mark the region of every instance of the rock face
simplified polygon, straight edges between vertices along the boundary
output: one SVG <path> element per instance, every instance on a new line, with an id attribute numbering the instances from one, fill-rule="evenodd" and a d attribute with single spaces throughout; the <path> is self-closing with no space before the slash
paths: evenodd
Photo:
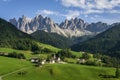
<path id="1" fill-rule="evenodd" d="M 76 18 L 74 19 L 72 19 L 68 21 L 67 18 L 64 23 L 63 21 L 60 25 L 61 28 L 64 29 L 68 29 L 75 30 L 76 29 L 80 30 L 84 30 L 87 25 L 86 26 L 87 22 L 86 24 L 83 20 Z"/>
<path id="2" fill-rule="evenodd" d="M 40 15 L 37 16 L 32 19 L 28 18 L 23 15 L 22 17 L 17 20 L 14 18 L 9 20 L 9 22 L 10 22 L 14 25 L 20 30 L 26 33 L 30 34 L 38 30 L 42 30 L 46 32 L 52 33 L 56 33 L 67 37 L 74 37 L 72 36 L 78 37 L 88 35 L 92 35 L 97 32 L 101 32 L 109 28 L 110 27 L 106 24 L 101 22 L 89 24 L 85 22 L 84 21 L 84 20 L 76 18 L 75 19 L 67 20 L 67 19 L 59 25 L 55 23 L 54 22 L 51 18 L 47 17 L 44 17 Z"/>
<path id="3" fill-rule="evenodd" d="M 30 21 L 32 21 L 28 18 L 26 18 L 23 14 L 22 18 L 20 18 L 18 19 L 17 28 L 24 32 L 29 33 L 30 31 Z"/>
<path id="4" fill-rule="evenodd" d="M 45 18 L 40 15 L 38 16 L 37 16 L 31 20 L 30 25 L 31 26 L 29 26 L 31 31 L 34 32 L 38 30 L 42 30 L 46 32 L 50 32 L 51 34 L 51 32 L 55 33 L 62 34 L 62 30 L 58 27 L 58 25 L 54 23 L 55 22 L 50 19 L 51 18 L 45 17 Z"/>
<path id="5" fill-rule="evenodd" d="M 93 32 L 102 32 L 108 29 L 109 28 L 111 27 L 109 26 L 105 23 L 99 22 L 95 23 L 93 23 L 89 24 L 86 28 L 86 30 Z"/>
<path id="6" fill-rule="evenodd" d="M 13 19 L 10 19 L 9 22 L 12 22 L 10 23 L 16 26 L 17 26 L 17 21 L 14 17 Z"/>
<path id="7" fill-rule="evenodd" d="M 89 31 L 84 29 L 87 27 L 88 23 L 85 23 L 84 20 L 76 18 L 74 19 L 68 20 L 66 19 L 64 23 L 63 21 L 60 25 L 60 28 L 63 29 L 66 34 L 70 37 L 75 36 L 79 36 L 77 37 L 87 35 L 91 35 L 93 34 Z"/>
<path id="8" fill-rule="evenodd" d="M 53 22 L 50 18 L 46 17 L 44 19 L 44 17 L 40 15 L 38 16 L 34 17 L 36 18 L 31 19 L 27 18 L 24 16 L 21 17 L 23 18 L 19 18 L 17 22 L 15 18 L 9 20 L 9 22 L 10 22 L 14 25 L 20 30 L 26 33 L 30 34 L 38 30 L 42 30 L 46 32 L 52 32 L 64 35 L 63 31 L 61 31 L 63 30 L 59 28 L 58 25 Z"/>

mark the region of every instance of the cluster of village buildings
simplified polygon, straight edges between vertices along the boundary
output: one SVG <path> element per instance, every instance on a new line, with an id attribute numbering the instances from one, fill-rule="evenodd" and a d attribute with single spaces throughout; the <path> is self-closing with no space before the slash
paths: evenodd
<path id="1" fill-rule="evenodd" d="M 48 62 L 46 59 L 40 60 L 40 58 L 38 57 L 32 57 L 30 60 L 30 62 L 35 63 L 40 63 L 42 65 L 47 63 L 52 64 L 57 63 L 66 64 L 66 62 L 62 61 L 60 57 L 58 57 L 54 54 L 52 58 L 51 56 L 51 58 Z M 82 58 L 83 59 L 77 59 L 77 60 L 79 64 L 83 64 L 86 63 L 86 60 Z M 0 53 L 0 56 L 7 56 L 9 54 L 7 53 Z M 101 62 L 101 59 L 98 59 L 98 62 Z"/>
<path id="2" fill-rule="evenodd" d="M 32 60 L 29 60 L 33 63 L 37 63 L 40 62 L 42 65 L 48 63 L 52 64 L 57 63 L 65 64 L 66 63 L 62 61 L 60 57 L 56 57 L 56 55 L 55 55 L 48 61 L 45 59 L 44 59 L 40 61 L 39 57 L 34 57 L 30 59 Z"/>

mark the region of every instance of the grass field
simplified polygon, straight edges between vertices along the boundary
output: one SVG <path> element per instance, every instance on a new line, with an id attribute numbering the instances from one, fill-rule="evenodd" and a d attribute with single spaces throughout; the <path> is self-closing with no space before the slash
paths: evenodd
<path id="1" fill-rule="evenodd" d="M 24 54 L 27 59 L 32 58 L 30 57 L 38 56 L 39 54 L 37 55 L 32 55 L 32 52 L 28 50 L 17 50 L 9 48 L 0 48 L 0 52 L 7 52 L 8 53 L 13 52 L 20 53 Z M 44 47 L 42 48 L 47 48 L 51 50 L 56 53 L 57 52 L 61 49 L 59 49 L 49 45 L 41 44 L 40 45 Z M 78 58 L 82 56 L 82 52 L 77 52 L 71 51 L 73 55 L 77 56 Z M 42 54 L 41 53 L 40 56 L 40 57 L 45 58 L 46 58 L 48 54 L 46 53 Z"/>
<path id="2" fill-rule="evenodd" d="M 120 80 L 120 79 L 112 78 L 102 78 L 99 76 L 100 74 L 107 75 L 105 74 L 109 75 L 113 75 L 114 77 L 115 73 L 115 69 L 113 68 L 100 67 L 88 66 L 72 64 L 48 64 L 44 65 L 41 67 L 35 67 L 30 63 L 26 61 L 23 61 L 15 59 L 3 57 L 0 57 L 0 75 L 6 74 L 8 73 L 24 67 L 30 67 L 30 68 L 23 70 L 27 73 L 26 74 L 21 76 L 22 75 L 18 75 L 18 72 L 12 74 L 7 76 L 3 77 L 3 80 Z"/>
<path id="3" fill-rule="evenodd" d="M 17 50 L 9 48 L 0 48 L 0 52 L 5 52 L 9 53 L 13 52 L 20 53 L 24 54 L 26 58 L 30 58 L 32 56 L 31 53 L 33 52 L 26 50 Z"/>
<path id="4" fill-rule="evenodd" d="M 27 61 L 16 59 L 12 58 L 2 57 L 0 55 L 0 76 L 7 73 L 20 69 L 26 67 L 31 66 L 31 63 Z"/>
<path id="5" fill-rule="evenodd" d="M 10 53 L 13 52 L 20 53 L 24 54 L 27 59 L 30 59 L 32 57 L 38 56 L 39 54 L 35 55 L 32 55 L 33 52 L 32 52 L 28 50 L 17 50 L 9 48 L 0 48 L 0 52 Z M 47 58 L 48 53 L 43 53 L 45 54 L 40 54 L 40 58 L 41 57 L 44 58 Z"/>
<path id="6" fill-rule="evenodd" d="M 39 43 L 37 44 L 43 48 L 47 48 L 54 52 L 56 52 L 61 49 L 54 47 L 50 45 Z"/>
<path id="7" fill-rule="evenodd" d="M 26 74 L 21 76 L 22 75 L 18 75 L 18 72 L 16 72 L 12 74 L 6 76 L 1 79 L 4 80 L 120 80 L 120 79 L 114 78 L 103 78 L 99 76 L 100 74 L 105 75 L 110 75 L 115 76 L 115 69 L 113 68 L 100 67 L 88 66 L 73 64 L 48 64 L 44 65 L 41 67 L 34 67 L 33 64 L 28 61 L 11 58 L 5 57 L 0 56 L 0 76 L 13 72 L 20 69 L 25 68 L 27 68 L 23 70 L 27 73 Z M 0 52 L 13 52 L 22 53 L 28 58 L 29 58 L 33 56 L 38 56 L 39 54 L 38 55 L 34 55 L 30 54 L 32 53 L 31 51 L 17 50 L 12 49 L 8 48 L 0 48 Z M 82 56 L 82 52 L 73 52 L 72 50 L 72 53 L 78 57 L 80 57 Z M 71 63 L 76 63 L 76 60 L 70 58 L 66 58 L 67 61 Z M 40 57 L 45 58 L 46 58 L 48 54 L 40 54 Z M 60 50 L 61 49 L 53 48 L 54 51 Z M 49 46 L 45 45 L 50 48 L 52 47 L 50 46 Z"/>
<path id="8" fill-rule="evenodd" d="M 2 79 L 5 80 L 118 80 L 120 79 L 112 78 L 102 78 L 98 75 L 101 74 L 106 75 L 104 74 L 110 75 L 114 75 L 115 69 L 109 68 L 98 67 L 86 66 L 77 65 L 73 64 L 75 65 L 71 64 L 53 64 L 51 65 L 45 65 L 41 68 L 42 67 L 36 68 L 34 68 L 34 67 L 29 70 L 26 70 L 27 74 L 26 74 L 22 76 L 18 75 L 17 73 L 10 75 Z"/>

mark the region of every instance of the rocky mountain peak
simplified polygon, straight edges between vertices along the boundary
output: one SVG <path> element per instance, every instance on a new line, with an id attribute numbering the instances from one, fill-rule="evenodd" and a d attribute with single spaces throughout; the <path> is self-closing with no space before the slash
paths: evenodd
<path id="1" fill-rule="evenodd" d="M 22 19 L 26 19 L 26 16 L 24 15 L 22 15 Z"/>
<path id="2" fill-rule="evenodd" d="M 42 15 L 38 15 L 35 17 L 31 19 L 26 17 L 27 16 L 22 15 L 24 16 L 20 17 L 17 21 L 15 18 L 11 19 L 10 18 L 10 22 L 14 25 L 20 30 L 29 34 L 34 32 L 38 30 L 42 30 L 46 32 L 55 33 L 68 37 L 72 37 L 74 36 L 78 37 L 88 35 L 92 35 L 97 32 L 98 32 L 102 31 L 101 32 L 109 28 L 109 26 L 105 23 L 100 22 L 96 23 L 89 24 L 87 23 L 83 20 L 79 18 L 74 18 L 73 20 L 73 18 L 70 20 L 67 19 L 59 25 L 55 23 L 54 22 L 51 18 L 47 17 L 43 17 Z"/>
<path id="3" fill-rule="evenodd" d="M 9 22 L 12 22 L 10 23 L 14 25 L 17 26 L 17 22 L 16 18 L 12 18 L 14 19 L 10 19 Z"/>
<path id="4" fill-rule="evenodd" d="M 92 32 L 102 32 L 106 30 L 112 26 L 105 24 L 107 23 L 98 22 L 97 23 L 93 23 L 89 24 L 86 28 L 86 30 L 88 30 Z"/>
<path id="5" fill-rule="evenodd" d="M 74 20 L 72 17 L 72 19 L 68 21 L 69 20 L 66 20 L 60 24 L 60 27 L 64 29 L 69 29 L 73 30 L 77 29 L 80 30 L 85 28 L 83 27 L 86 27 L 84 20 L 76 18 Z"/>

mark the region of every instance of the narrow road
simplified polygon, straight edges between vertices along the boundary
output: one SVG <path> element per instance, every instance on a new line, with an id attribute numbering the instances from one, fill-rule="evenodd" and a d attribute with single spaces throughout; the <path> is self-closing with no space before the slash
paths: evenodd
<path id="1" fill-rule="evenodd" d="M 22 68 L 18 70 L 5 74 L 1 76 L 0 75 L 0 80 L 2 80 L 2 78 L 7 76 L 13 74 L 22 70 L 32 68 L 30 67 L 25 67 L 27 68 Z"/>

